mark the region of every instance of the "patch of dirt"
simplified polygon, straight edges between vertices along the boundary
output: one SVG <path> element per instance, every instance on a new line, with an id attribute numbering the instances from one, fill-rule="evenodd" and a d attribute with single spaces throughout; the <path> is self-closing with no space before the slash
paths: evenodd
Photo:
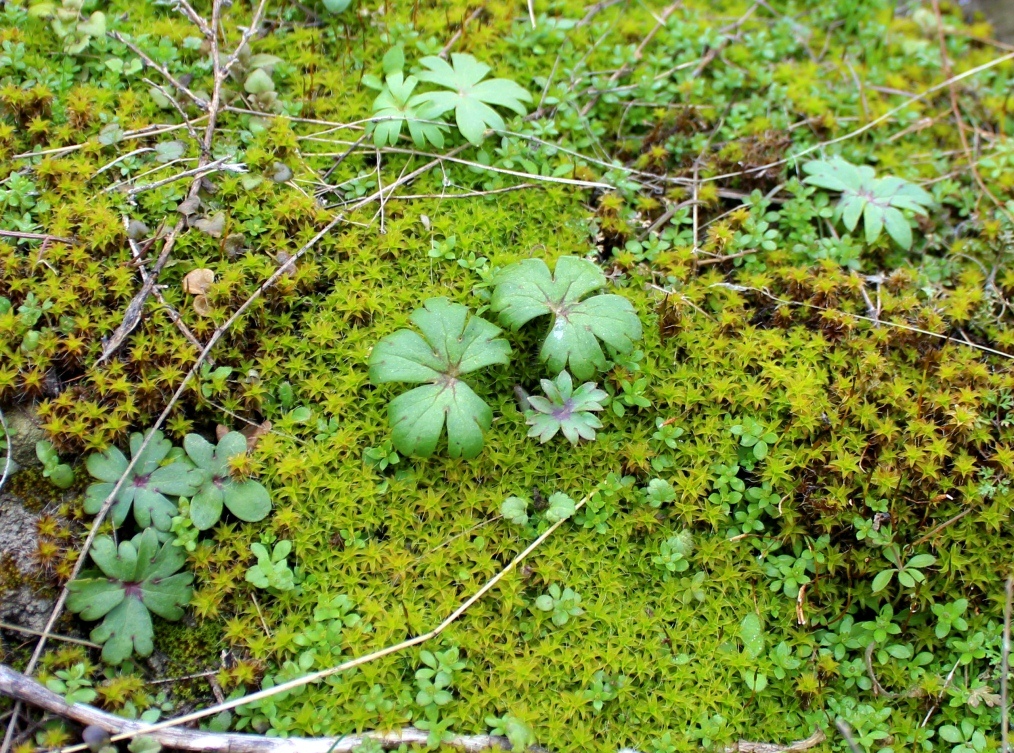
<path id="1" fill-rule="evenodd" d="M 9 493 L 0 494 L 0 621 L 6 622 L 37 630 L 44 628 L 55 600 L 40 583 L 35 556 L 38 544 L 37 523 L 39 516 L 27 510 L 18 498 Z"/>

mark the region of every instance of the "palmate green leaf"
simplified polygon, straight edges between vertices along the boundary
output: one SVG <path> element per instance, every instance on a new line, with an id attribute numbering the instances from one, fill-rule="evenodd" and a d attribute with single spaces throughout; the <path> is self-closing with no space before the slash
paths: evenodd
<path id="1" fill-rule="evenodd" d="M 103 644 L 102 660 L 114 664 L 122 662 L 135 652 L 140 656 L 148 656 L 152 650 L 152 626 L 149 611 L 169 620 L 178 620 L 191 597 L 193 576 L 189 573 L 178 573 L 186 561 L 186 551 L 169 543 L 160 544 L 155 529 L 149 528 L 129 541 L 121 542 L 118 547 L 109 536 L 97 537 L 89 555 L 100 569 L 69 583 L 68 608 L 87 620 L 102 619 L 102 623 L 91 632 L 91 640 Z"/>
<path id="2" fill-rule="evenodd" d="M 825 161 L 812 161 L 803 165 L 803 171 L 807 173 L 806 183 L 841 193 L 841 199 L 836 209 L 836 216 L 841 218 L 843 224 L 851 233 L 857 227 L 859 219 L 863 218 L 866 242 L 870 244 L 875 242 L 883 230 L 902 248 L 909 249 L 913 241 L 910 223 L 902 210 L 924 215 L 933 202 L 932 196 L 922 188 L 908 181 L 892 176 L 877 179 L 873 169 L 868 166 L 856 166 L 838 157 Z"/>
<path id="3" fill-rule="evenodd" d="M 484 434 L 492 423 L 492 411 L 459 376 L 484 367 L 508 362 L 511 346 L 500 337 L 501 329 L 483 319 L 470 315 L 467 307 L 440 297 L 428 301 L 410 317 L 423 334 L 401 329 L 380 341 L 374 348 L 369 361 L 369 377 L 374 384 L 394 382 L 429 383 L 396 397 L 388 407 L 394 445 L 401 454 L 428 457 L 434 453 L 446 423 L 448 450 L 451 457 L 474 457 L 481 450 Z"/>
<path id="4" fill-rule="evenodd" d="M 551 314 L 552 318 L 540 355 L 555 375 L 567 368 L 578 379 L 587 379 L 606 368 L 606 358 L 598 341 L 604 342 L 617 353 L 629 353 L 642 335 L 641 323 L 631 303 L 622 296 L 611 294 L 599 295 L 583 300 L 588 294 L 605 286 L 606 278 L 601 269 L 591 261 L 575 257 L 560 257 L 553 276 L 543 260 L 528 259 L 509 266 L 500 272 L 494 280 L 495 288 L 491 301 L 491 309 L 498 314 L 501 324 L 516 330 L 536 317 Z"/>
<path id="5" fill-rule="evenodd" d="M 504 120 L 492 106 L 502 106 L 521 115 L 527 114 L 523 103 L 532 101 L 531 94 L 512 80 L 499 78 L 483 80 L 490 70 L 489 66 L 481 63 L 472 56 L 464 53 L 451 53 L 451 64 L 437 56 L 424 57 L 420 62 L 427 70 L 418 74 L 419 80 L 443 86 L 450 91 L 428 92 L 418 96 L 431 106 L 434 117 L 454 110 L 456 123 L 463 136 L 475 145 L 481 143 L 486 128 L 500 131 L 505 129 Z"/>

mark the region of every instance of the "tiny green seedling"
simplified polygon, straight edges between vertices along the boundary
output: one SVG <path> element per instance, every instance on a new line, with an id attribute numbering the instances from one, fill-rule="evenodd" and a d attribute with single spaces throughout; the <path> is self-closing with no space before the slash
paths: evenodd
<path id="1" fill-rule="evenodd" d="M 576 444 L 582 439 L 595 440 L 596 430 L 603 425 L 594 412 L 602 411 L 608 396 L 606 392 L 597 388 L 595 383 L 587 382 L 575 390 L 570 373 L 563 371 L 554 380 L 542 379 L 541 385 L 546 397 L 531 396 L 527 399 L 533 410 L 525 412 L 527 423 L 531 426 L 528 437 L 537 437 L 543 445 L 561 431 L 571 444 Z"/>
<path id="2" fill-rule="evenodd" d="M 533 608 L 541 612 L 550 613 L 553 624 L 559 627 L 565 625 L 571 617 L 579 616 L 585 612 L 580 606 L 581 598 L 579 594 L 569 587 L 562 589 L 558 584 L 554 583 L 548 587 L 548 592 L 541 595 L 534 601 Z"/>
<path id="3" fill-rule="evenodd" d="M 607 279 L 601 269 L 590 260 L 569 256 L 559 258 L 553 275 L 545 262 L 539 259 L 528 259 L 508 266 L 496 276 L 491 308 L 505 327 L 516 330 L 535 318 L 551 315 L 549 327 L 539 355 L 554 375 L 567 368 L 577 379 L 588 379 L 608 366 L 600 341 L 618 353 L 629 353 L 642 335 L 641 323 L 631 303 L 624 297 L 614 294 L 588 295 L 606 286 Z"/>
<path id="4" fill-rule="evenodd" d="M 283 540 L 275 544 L 271 551 L 262 543 L 255 543 L 251 545 L 251 550 L 257 558 L 257 563 L 248 569 L 245 576 L 246 581 L 258 588 L 278 592 L 290 591 L 296 587 L 294 574 L 287 562 L 287 557 L 292 550 L 292 541 Z"/>
<path id="5" fill-rule="evenodd" d="M 758 461 L 762 460 L 767 456 L 770 446 L 777 442 L 777 436 L 774 432 L 768 431 L 758 422 L 751 418 L 747 418 L 740 424 L 735 425 L 729 430 L 733 435 L 739 437 L 741 447 L 749 449 L 752 458 Z"/>
<path id="6" fill-rule="evenodd" d="M 511 750 L 521 753 L 537 743 L 533 729 L 523 720 L 508 713 L 501 717 L 487 716 L 485 721 L 490 730 L 490 734 L 495 736 L 506 737 L 511 745 Z"/>
<path id="7" fill-rule="evenodd" d="M 500 510 L 501 516 L 516 526 L 523 526 L 528 523 L 529 517 L 527 511 L 529 504 L 529 500 L 516 496 L 509 496 L 501 505 Z"/>
<path id="8" fill-rule="evenodd" d="M 374 144 L 379 147 L 396 144 L 401 135 L 403 125 L 407 127 L 410 136 L 417 147 L 422 148 L 428 143 L 443 149 L 446 126 L 438 122 L 440 111 L 421 94 L 414 93 L 419 82 L 416 76 L 403 74 L 404 56 L 402 48 L 394 47 L 383 57 L 384 81 L 364 77 L 364 83 L 380 91 L 373 104 L 374 117 L 378 119 L 373 128 Z"/>
<path id="9" fill-rule="evenodd" d="M 935 564 L 936 558 L 929 554 L 918 554 L 910 557 L 907 561 L 903 561 L 901 551 L 897 545 L 892 544 L 884 548 L 884 555 L 894 566 L 878 573 L 873 579 L 872 588 L 872 593 L 878 593 L 886 588 L 896 576 L 899 583 L 902 587 L 912 589 L 919 583 L 925 582 L 925 575 L 922 570 Z"/>
<path id="10" fill-rule="evenodd" d="M 82 663 L 78 663 L 67 669 L 54 672 L 56 677 L 46 681 L 46 688 L 64 697 L 65 701 L 70 704 L 81 703 L 91 703 L 97 697 L 97 693 L 92 687 L 92 681 L 86 677 L 86 666 Z"/>
<path id="11" fill-rule="evenodd" d="M 50 441 L 40 439 L 35 446 L 37 458 L 43 465 L 43 476 L 50 479 L 54 486 L 61 489 L 67 489 L 73 484 L 74 476 L 71 466 L 65 463 L 60 463 L 58 454 Z"/>
<path id="12" fill-rule="evenodd" d="M 471 314 L 466 306 L 452 303 L 443 297 L 429 300 L 410 317 L 423 334 L 408 330 L 400 330 L 380 341 L 375 347 L 369 361 L 371 381 L 376 384 L 393 382 L 426 383 L 391 400 L 388 411 L 394 446 L 401 454 L 427 457 L 433 454 L 446 425 L 448 452 L 451 457 L 473 458 L 483 447 L 484 435 L 492 423 L 492 409 L 459 377 L 488 366 L 507 363 L 511 350 L 497 326 Z"/>
<path id="13" fill-rule="evenodd" d="M 663 579 L 668 580 L 673 574 L 684 572 L 689 568 L 688 558 L 693 549 L 693 537 L 689 531 L 684 530 L 675 535 L 668 538 L 661 542 L 659 554 L 652 556 L 652 563 L 663 572 Z"/>

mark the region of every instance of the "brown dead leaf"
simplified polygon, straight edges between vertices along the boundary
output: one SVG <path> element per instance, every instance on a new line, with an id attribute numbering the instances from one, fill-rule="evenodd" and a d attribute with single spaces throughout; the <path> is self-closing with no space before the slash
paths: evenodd
<path id="1" fill-rule="evenodd" d="M 192 221 L 190 225 L 207 234 L 214 238 L 221 238 L 225 224 L 225 216 L 223 212 L 219 212 L 214 215 L 209 217 L 202 217 Z"/>
<path id="2" fill-rule="evenodd" d="M 220 424 L 216 424 L 216 440 L 220 441 L 231 431 L 227 426 Z"/>
<path id="3" fill-rule="evenodd" d="M 193 295 L 202 295 L 206 294 L 215 280 L 215 275 L 212 270 L 205 268 L 198 268 L 189 272 L 182 280 L 182 288 L 185 293 Z"/>
<path id="4" fill-rule="evenodd" d="M 262 436 L 267 434 L 272 430 L 272 425 L 271 421 L 265 421 L 258 425 L 249 425 L 243 428 L 240 432 L 247 438 L 247 451 L 252 452 Z"/>
<path id="5" fill-rule="evenodd" d="M 193 301 L 193 308 L 196 313 L 201 316 L 206 316 L 210 315 L 211 307 L 206 295 L 196 295 Z"/>
<path id="6" fill-rule="evenodd" d="M 232 233 L 225 238 L 223 245 L 226 254 L 230 259 L 234 259 L 246 252 L 246 240 L 244 234 L 240 233 Z"/>
<path id="7" fill-rule="evenodd" d="M 185 200 L 178 205 L 177 212 L 187 217 L 188 217 L 196 213 L 200 207 L 200 201 L 199 197 L 195 195 Z"/>

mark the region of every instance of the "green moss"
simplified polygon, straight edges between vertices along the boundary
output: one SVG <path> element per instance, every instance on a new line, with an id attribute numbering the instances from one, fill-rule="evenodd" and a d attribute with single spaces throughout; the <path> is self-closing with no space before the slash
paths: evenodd
<path id="1" fill-rule="evenodd" d="M 895 693 L 920 684 L 937 694 L 957 656 L 975 655 L 935 714 L 935 725 L 969 719 L 995 738 L 996 708 L 969 702 L 977 678 L 995 691 L 1001 583 L 1014 554 L 1008 535 L 1014 450 L 1011 360 L 960 345 L 966 339 L 1006 352 L 1014 343 L 1008 308 L 1014 277 L 1002 271 L 1014 229 L 977 191 L 943 89 L 854 139 L 845 136 L 943 77 L 936 36 L 886 2 L 843 2 L 819 4 L 685 3 L 636 60 L 632 52 L 658 23 L 644 8 L 611 6 L 591 23 L 561 30 L 551 18 L 582 18 L 584 3 L 552 2 L 533 30 L 514 6 L 492 4 L 456 43 L 545 99 L 541 118 L 511 123 L 524 137 L 491 138 L 460 156 L 509 170 L 613 183 L 617 190 L 597 195 L 559 182 L 481 196 L 439 197 L 517 187 L 523 179 L 445 161 L 383 204 L 367 206 L 322 240 L 246 312 L 214 351 L 215 363 L 233 370 L 222 387 L 203 377 L 176 407 L 166 426 L 174 438 L 246 419 L 274 424 L 253 453 L 252 469 L 271 490 L 275 514 L 261 526 L 222 523 L 194 551 L 196 625 L 159 623 L 155 640 L 175 677 L 215 667 L 224 644 L 248 661 L 232 679 L 252 687 L 262 669 L 276 681 L 373 651 L 432 628 L 533 540 L 543 500 L 559 490 L 578 500 L 602 482 L 609 488 L 444 634 L 436 648 L 459 647 L 464 661 L 440 717 L 457 731 L 484 732 L 488 716 L 510 714 L 531 723 L 540 743 L 557 751 L 645 748 L 667 730 L 680 750 L 713 740 L 799 738 L 840 714 L 862 735 L 885 730 L 897 748 L 917 748 L 926 698 L 874 696 L 863 660 L 867 642 L 878 640 L 877 679 Z M 4 206 L 4 223 L 77 238 L 75 245 L 0 242 L 0 293 L 15 305 L 0 317 L 0 400 L 38 398 L 47 430 L 63 453 L 102 448 L 152 422 L 197 352 L 154 301 L 116 359 L 96 363 L 138 285 L 121 217 L 172 224 L 187 181 L 140 193 L 134 206 L 112 184 L 156 166 L 147 152 L 95 174 L 117 157 L 171 136 L 102 144 L 98 136 L 115 120 L 124 131 L 179 117 L 159 108 L 138 74 L 119 75 L 104 62 L 133 56 L 114 39 L 94 40 L 87 56 L 63 56 L 48 26 L 8 5 L 0 83 L 0 180 L 18 171 L 34 189 Z M 241 175 L 217 174 L 204 211 L 225 214 L 223 238 L 186 231 L 161 276 L 165 297 L 201 342 L 346 203 L 423 164 L 424 156 L 356 151 L 328 172 L 362 132 L 327 125 L 369 117 L 373 94 L 358 83 L 392 44 L 403 43 L 409 62 L 438 51 L 471 9 L 455 2 L 342 17 L 311 25 L 299 5 L 271 9 L 274 32 L 253 41 L 253 52 L 281 57 L 271 74 L 286 116 L 266 122 L 237 111 L 224 112 L 215 146 L 266 179 L 251 188 Z M 369 350 L 427 298 L 441 295 L 483 311 L 489 279 L 472 269 L 563 255 L 594 255 L 647 327 L 641 358 L 621 360 L 598 380 L 614 396 L 641 379 L 650 407 L 607 412 L 595 443 L 531 442 L 513 387 L 533 388 L 542 376 L 534 327 L 512 337 L 516 358 L 475 380 L 496 417 L 481 456 L 471 462 L 405 459 L 379 473 L 363 453 L 388 439 L 386 404 L 395 391 L 368 384 Z M 940 206 L 918 226 L 914 252 L 840 237 L 821 198 L 791 181 L 796 167 L 770 163 L 833 138 L 822 150 L 932 187 Z M 427 719 L 416 699 L 420 653 L 412 650 L 244 712 L 238 723 L 283 734 L 336 734 Z M 116 1 L 104 6 L 112 25 L 205 90 L 210 72 L 187 21 L 167 8 Z M 998 145 L 980 169 L 992 192 L 1009 197 L 1010 64 L 970 78 L 959 96 Z M 244 579 L 253 540 L 273 536 L 292 540 L 302 587 L 278 596 L 255 591 Z M 872 578 L 890 567 L 887 528 L 906 560 L 918 552 L 937 557 L 921 586 L 872 592 Z M 553 584 L 580 593 L 583 612 L 557 627 L 533 602 Z M 350 597 L 361 620 L 335 635 L 314 621 L 317 606 L 341 594 Z M 686 529 L 695 540 L 688 571 L 671 574 L 654 562 L 664 541 Z M 955 33 L 946 42 L 957 73 L 993 59 L 989 47 Z M 933 606 L 968 598 L 968 631 L 938 638 Z M 180 287 L 184 275 L 200 267 L 216 272 L 204 314 Z M 778 437 L 760 462 L 731 428 L 753 420 Z M 497 517 L 504 497 L 532 497 L 533 528 L 516 528 Z M 23 473 L 9 487 L 39 509 L 51 495 L 38 474 Z M 763 615 L 765 646 L 739 636 L 748 613 Z M 235 40 L 251 9 L 237 2 L 226 15 L 226 37 Z M 51 304 L 31 327 L 16 313 L 29 297 Z M 80 149 L 15 161 L 18 152 L 80 144 Z M 454 261 L 430 256 L 433 245 L 454 236 Z M 293 183 L 270 181 L 277 161 L 294 171 Z M 723 45 L 718 31 L 738 19 L 740 33 Z M 900 630 L 875 639 L 878 618 Z M 206 698 L 204 684 L 194 682 L 186 699 Z M 697 227 L 690 208 L 673 205 L 697 195 Z M 21 346 L 32 327 L 41 334 L 34 349 Z M 637 239 L 656 220 L 662 237 Z M 614 160 L 644 173 L 608 168 Z M 223 239 L 239 232 L 243 250 Z"/>
<path id="2" fill-rule="evenodd" d="M 219 669 L 222 665 L 220 654 L 224 646 L 221 636 L 222 624 L 209 620 L 195 625 L 185 620 L 181 622 L 170 622 L 157 618 L 153 620 L 154 641 L 160 662 L 164 659 L 164 665 L 160 666 L 160 672 L 167 678 L 179 678 Z M 170 690 L 172 699 L 177 706 L 195 701 L 206 702 L 211 695 L 207 679 L 196 679 L 173 683 Z"/>

